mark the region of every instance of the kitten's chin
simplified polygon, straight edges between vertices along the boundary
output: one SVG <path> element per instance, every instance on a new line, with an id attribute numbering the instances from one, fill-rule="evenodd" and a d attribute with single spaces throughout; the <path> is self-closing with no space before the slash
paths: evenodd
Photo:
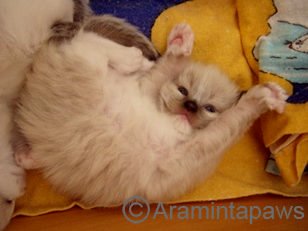
<path id="1" fill-rule="evenodd" d="M 191 122 L 190 118 L 188 114 L 184 112 L 179 113 L 177 116 L 180 117 L 178 118 L 184 122 L 186 122 L 190 124 L 191 124 Z"/>
<path id="2" fill-rule="evenodd" d="M 176 118 L 176 120 L 182 123 L 189 125 L 190 127 L 194 127 L 192 125 L 192 121 L 190 116 L 189 113 L 184 110 L 182 110 L 178 108 L 172 110 L 172 107 L 169 106 L 163 98 L 161 98 L 160 102 L 160 106 L 161 110 L 171 114 L 174 114 Z"/>
<path id="3" fill-rule="evenodd" d="M 193 131 L 193 128 L 190 122 L 189 121 L 189 117 L 188 119 L 187 115 L 180 114 L 176 114 L 175 117 L 175 126 L 178 131 L 183 134 L 188 135 Z"/>

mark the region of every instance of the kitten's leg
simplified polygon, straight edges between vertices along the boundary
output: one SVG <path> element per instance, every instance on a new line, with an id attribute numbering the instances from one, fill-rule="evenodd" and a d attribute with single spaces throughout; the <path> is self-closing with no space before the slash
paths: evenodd
<path id="1" fill-rule="evenodd" d="M 124 74 L 130 74 L 137 71 L 142 70 L 147 70 L 151 68 L 154 64 L 154 62 L 148 60 L 143 56 L 142 51 L 137 48 L 133 47 L 126 47 L 116 43 L 112 41 L 101 37 L 94 33 L 90 32 L 84 32 L 79 30 L 79 25 L 74 23 L 59 23 L 53 26 L 53 35 L 51 36 L 49 41 L 56 45 L 60 45 L 64 42 L 68 42 L 70 41 L 78 46 L 83 46 L 85 47 L 92 43 L 96 45 L 95 49 L 102 54 L 108 59 L 108 65 L 112 68 Z M 75 44 L 79 42 L 79 45 Z M 93 49 L 93 46 L 90 47 Z"/>
<path id="2" fill-rule="evenodd" d="M 13 128 L 12 113 L 11 109 L 5 104 L 1 102 L 0 105 L 0 165 L 0 195 L 1 195 L 7 198 L 15 199 L 23 193 L 25 184 L 24 183 L 24 170 L 17 166 L 14 159 L 11 141 L 12 132 Z"/>
<path id="3" fill-rule="evenodd" d="M 110 45 L 105 48 L 108 50 L 109 65 L 114 69 L 124 74 L 130 74 L 137 71 L 146 71 L 150 69 L 151 69 L 154 64 L 154 62 L 150 61 L 144 57 L 141 50 L 135 47 L 125 47 L 111 41 L 109 41 Z"/>
<path id="4" fill-rule="evenodd" d="M 84 30 L 87 31 L 94 32 L 103 37 L 111 40 L 124 46 L 129 47 L 136 47 L 140 49 L 145 57 L 151 61 L 155 61 L 159 55 L 155 48 L 148 38 L 141 33 L 138 29 L 124 20 L 110 15 L 102 15 L 98 16 L 93 16 L 87 21 L 85 27 L 84 25 Z"/>
<path id="5" fill-rule="evenodd" d="M 97 34 L 98 36 L 106 38 L 105 41 L 106 45 L 105 46 L 110 62 L 110 66 L 116 70 L 124 74 L 129 74 L 138 71 L 146 71 L 150 69 L 155 63 L 150 60 L 156 60 L 158 53 L 155 49 L 151 42 L 135 27 L 121 19 L 108 15 L 101 16 L 94 16 L 89 19 L 85 24 L 83 28 L 85 32 L 91 32 Z"/>
<path id="6" fill-rule="evenodd" d="M 156 201 L 163 200 L 168 200 L 177 197 L 186 192 L 193 187 L 199 182 L 203 180 L 214 171 L 225 151 L 231 145 L 245 132 L 260 115 L 270 109 L 279 112 L 283 111 L 285 104 L 286 95 L 280 87 L 274 84 L 257 85 L 249 90 L 240 100 L 237 105 L 224 112 L 216 120 L 212 122 L 204 129 L 199 131 L 192 139 L 185 143 L 180 145 L 174 150 L 167 154 L 165 159 L 161 161 L 158 165 L 155 173 L 152 173 L 153 177 L 146 186 L 145 196 L 150 200 Z"/>
<path id="7" fill-rule="evenodd" d="M 85 32 L 88 33 L 92 33 L 96 35 L 99 39 L 98 44 L 100 44 L 100 47 L 103 48 L 106 55 L 109 61 L 109 66 L 123 74 L 130 74 L 137 71 L 142 71 L 149 70 L 154 64 L 154 62 L 150 61 L 144 57 L 142 51 L 135 47 L 127 47 L 119 44 L 111 40 L 104 38 L 100 37 L 97 33 L 91 32 Z"/>
<path id="8" fill-rule="evenodd" d="M 115 70 L 124 74 L 130 74 L 137 71 L 150 69 L 154 63 L 148 60 L 143 56 L 142 51 L 135 47 L 126 47 L 116 43 L 108 39 L 102 38 L 94 33 L 86 32 L 80 36 L 85 36 L 85 40 L 81 39 L 84 42 L 89 43 L 93 41 L 93 45 L 95 45 L 96 52 L 100 52 L 99 49 L 107 57 L 108 61 L 108 65 Z"/>

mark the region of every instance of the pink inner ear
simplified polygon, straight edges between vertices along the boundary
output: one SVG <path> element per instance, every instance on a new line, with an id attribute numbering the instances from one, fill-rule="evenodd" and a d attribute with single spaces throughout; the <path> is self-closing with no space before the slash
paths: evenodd
<path id="1" fill-rule="evenodd" d="M 182 35 L 178 35 L 172 39 L 169 43 L 169 45 L 182 45 L 183 43 L 183 39 Z"/>

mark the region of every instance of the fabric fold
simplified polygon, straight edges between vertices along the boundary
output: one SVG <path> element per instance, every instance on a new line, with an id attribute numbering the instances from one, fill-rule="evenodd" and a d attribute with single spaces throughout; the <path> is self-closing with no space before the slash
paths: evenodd
<path id="1" fill-rule="evenodd" d="M 252 67 L 257 74 L 259 83 L 271 82 L 276 82 L 286 89 L 290 96 L 287 100 L 288 104 L 283 114 L 278 114 L 274 112 L 268 113 L 262 117 L 261 123 L 264 143 L 270 150 L 278 168 L 280 174 L 288 186 L 294 186 L 298 184 L 306 166 L 308 157 L 306 138 L 308 131 L 308 43 L 305 39 L 308 34 L 308 6 L 306 0 L 299 0 L 273 1 L 269 0 L 255 1 L 244 1 L 237 1 L 239 16 L 240 27 L 244 44 L 248 58 Z M 256 24 L 261 27 L 256 27 L 254 33 L 252 29 Z M 272 169 L 272 161 L 267 168 Z M 257 11 L 261 15 L 256 15 Z M 255 12 L 251 13 L 254 8 Z"/>

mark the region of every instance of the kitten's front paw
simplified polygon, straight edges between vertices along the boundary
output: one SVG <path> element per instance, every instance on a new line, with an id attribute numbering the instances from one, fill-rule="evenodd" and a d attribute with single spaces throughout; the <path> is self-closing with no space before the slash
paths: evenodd
<path id="1" fill-rule="evenodd" d="M 274 83 L 268 83 L 264 84 L 255 86 L 248 91 L 242 98 L 239 102 L 245 102 L 251 104 L 249 105 L 259 106 L 262 112 L 264 112 L 268 110 L 273 110 L 279 112 L 277 113 L 282 113 L 284 110 L 288 96 L 283 88 L 282 88 L 278 85 Z"/>
<path id="2" fill-rule="evenodd" d="M 154 64 L 154 62 L 150 61 L 144 57 L 142 51 L 139 49 L 135 47 L 126 47 L 121 50 L 121 51 L 117 56 L 112 58 L 111 61 L 110 65 L 117 71 L 118 71 L 123 74 L 130 74 L 132 73 L 140 70 L 145 71 L 150 69 Z"/>
<path id="3" fill-rule="evenodd" d="M 286 101 L 288 97 L 288 96 L 286 92 L 283 88 L 278 85 L 274 83 L 269 82 L 269 83 L 264 84 L 265 87 L 271 90 L 272 95 L 271 96 L 266 102 L 269 109 L 277 111 L 279 113 L 283 113 L 286 105 Z"/>
<path id="4" fill-rule="evenodd" d="M 177 56 L 183 55 L 184 56 L 190 56 L 192 52 L 194 40 L 194 34 L 191 28 L 188 24 L 183 23 L 175 26 L 170 33 L 168 38 L 167 47 L 167 54 L 171 54 Z"/>
<path id="5" fill-rule="evenodd" d="M 5 198 L 8 200 L 14 200 L 23 194 L 25 190 L 25 174 L 24 170 L 20 167 L 14 164 L 8 163 L 1 163 L 0 166 L 0 193 L 1 197 Z"/>

